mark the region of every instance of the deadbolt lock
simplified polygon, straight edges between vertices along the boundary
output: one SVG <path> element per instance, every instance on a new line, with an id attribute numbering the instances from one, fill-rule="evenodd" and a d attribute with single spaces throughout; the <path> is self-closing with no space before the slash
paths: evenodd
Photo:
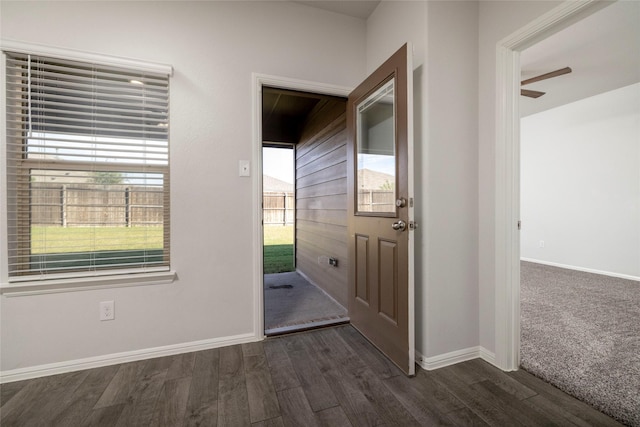
<path id="1" fill-rule="evenodd" d="M 402 198 L 397 199 L 395 203 L 397 207 L 399 207 L 401 208 L 406 206 L 406 199 L 401 197 Z"/>

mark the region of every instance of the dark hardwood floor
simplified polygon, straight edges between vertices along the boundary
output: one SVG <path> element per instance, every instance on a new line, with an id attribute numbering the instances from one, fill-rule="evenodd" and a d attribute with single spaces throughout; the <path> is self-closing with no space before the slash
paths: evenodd
<path id="1" fill-rule="evenodd" d="M 1 385 L 1 426 L 142 426 L 151 425 L 180 426 L 429 426 L 441 425 L 546 426 L 605 426 L 620 425 L 610 418 L 523 371 L 505 373 L 478 359 L 430 372 L 420 370 L 415 378 L 406 378 L 349 325 L 269 339 L 265 341 L 117 365 Z"/>

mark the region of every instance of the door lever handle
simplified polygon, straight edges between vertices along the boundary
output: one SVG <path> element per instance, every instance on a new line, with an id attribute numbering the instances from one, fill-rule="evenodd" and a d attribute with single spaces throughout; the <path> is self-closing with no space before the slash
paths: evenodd
<path id="1" fill-rule="evenodd" d="M 404 231 L 406 228 L 406 222 L 402 220 L 398 220 L 400 221 L 395 222 L 392 224 L 392 228 L 397 231 Z"/>

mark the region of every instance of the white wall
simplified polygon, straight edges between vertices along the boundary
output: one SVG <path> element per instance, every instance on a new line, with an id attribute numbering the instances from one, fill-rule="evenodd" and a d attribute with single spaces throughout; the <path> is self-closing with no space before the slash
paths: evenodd
<path id="1" fill-rule="evenodd" d="M 252 272 L 252 180 L 237 177 L 237 160 L 251 158 L 251 72 L 258 72 L 353 87 L 406 41 L 414 43 L 417 220 L 422 224 L 417 233 L 417 349 L 428 357 L 479 345 L 493 352 L 495 347 L 494 179 L 496 43 L 560 3 L 548 1 L 416 2 L 382 2 L 367 22 L 287 2 L 0 2 L 0 37 L 171 64 L 176 68 L 171 83 L 172 231 L 172 263 L 180 279 L 173 284 L 0 299 L 1 371 L 199 340 L 232 338 L 254 333 L 254 278 Z M 114 299 L 116 303 L 116 321 L 98 322 L 98 301 Z M 201 194 L 228 201 L 222 206 Z"/>
<path id="2" fill-rule="evenodd" d="M 367 21 L 367 71 L 371 72 L 404 43 L 408 41 L 414 45 L 414 88 L 416 219 L 420 226 L 416 233 L 416 349 L 428 359 L 443 354 L 478 346 L 477 207 L 477 73 L 478 3 L 441 1 L 418 2 L 394 2 L 382 2 Z"/>
<path id="3" fill-rule="evenodd" d="M 173 284 L 64 293 L 25 297 L 1 297 L 1 371 L 201 340 L 222 339 L 261 333 L 253 330 L 256 313 L 253 306 L 256 278 L 253 274 L 252 180 L 238 177 L 238 160 L 252 158 L 252 72 L 263 73 L 353 87 L 365 76 L 365 21 L 287 2 L 1 2 L 0 37 L 174 65 L 175 74 L 171 81 L 171 259 L 179 279 Z M 115 300 L 116 321 L 98 322 L 98 301 Z"/>
<path id="4" fill-rule="evenodd" d="M 560 4 L 555 1 L 480 1 L 479 6 L 479 116 L 479 145 L 478 184 L 479 198 L 478 202 L 479 256 L 479 295 L 480 305 L 479 310 L 480 346 L 495 352 L 495 212 L 495 181 L 496 101 L 496 47 L 498 42 Z"/>
<path id="5" fill-rule="evenodd" d="M 639 83 L 526 117 L 521 120 L 521 217 L 524 225 L 521 234 L 521 254 L 523 258 L 612 274 L 635 277 L 640 281 L 640 83 Z"/>

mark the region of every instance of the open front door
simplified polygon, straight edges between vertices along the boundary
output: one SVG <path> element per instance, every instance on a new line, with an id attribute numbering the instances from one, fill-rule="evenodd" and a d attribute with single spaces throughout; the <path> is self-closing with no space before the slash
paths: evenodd
<path id="1" fill-rule="evenodd" d="M 347 107 L 348 145 L 348 184 L 349 204 L 348 219 L 350 268 L 348 310 L 352 325 L 408 375 L 415 375 L 413 241 L 413 179 L 412 65 L 408 47 L 406 44 L 349 95 Z"/>

